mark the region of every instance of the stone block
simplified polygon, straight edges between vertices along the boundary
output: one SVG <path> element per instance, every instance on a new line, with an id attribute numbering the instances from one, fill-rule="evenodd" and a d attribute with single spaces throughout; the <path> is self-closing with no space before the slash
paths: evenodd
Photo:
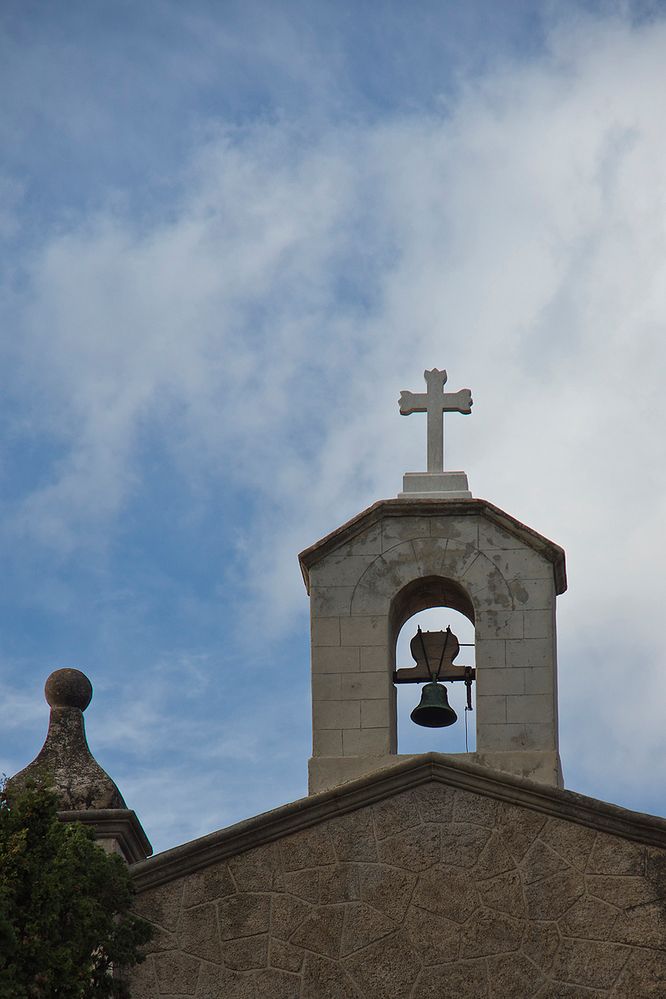
<path id="1" fill-rule="evenodd" d="M 542 638 L 551 639 L 554 634 L 555 628 L 555 623 L 554 606 L 553 609 L 543 610 L 527 610 L 523 611 L 524 623 L 524 637 L 528 639 L 533 639 Z"/>
<path id="2" fill-rule="evenodd" d="M 328 829 L 323 826 L 316 826 L 288 836 L 282 842 L 282 857 L 285 871 L 298 871 L 312 867 L 314 861 L 319 866 L 334 863 L 336 859 L 330 840 Z"/>
<path id="3" fill-rule="evenodd" d="M 299 999 L 301 980 L 300 975 L 272 968 L 268 968 L 257 972 L 252 976 L 256 990 L 256 995 L 262 999 Z M 227 995 L 219 992 L 220 996 L 224 995 L 224 999 L 228 999 Z"/>
<path id="4" fill-rule="evenodd" d="M 176 951 L 155 955 L 154 962 L 156 973 L 161 995 L 171 995 L 175 994 L 188 995 L 194 995 L 198 976 L 201 963 L 199 959 Z"/>
<path id="5" fill-rule="evenodd" d="M 429 536 L 429 522 L 427 518 L 420 516 L 403 516 L 399 517 L 387 517 L 382 524 L 382 551 L 385 552 L 405 541 Z"/>
<path id="6" fill-rule="evenodd" d="M 555 978 L 572 984 L 600 989 L 610 989 L 618 977 L 630 953 L 630 949 L 624 945 L 590 940 L 577 940 L 565 938 L 561 943 L 553 965 L 553 974 Z"/>
<path id="7" fill-rule="evenodd" d="M 506 699 L 506 720 L 510 723 L 553 723 L 553 711 L 554 705 L 552 693 L 548 694 L 537 694 L 509 695 Z"/>
<path id="8" fill-rule="evenodd" d="M 340 863 L 361 862 L 372 862 L 377 860 L 377 851 L 371 812 L 367 810 L 361 810 L 339 817 L 329 820 L 329 831 L 337 859 Z"/>
<path id="9" fill-rule="evenodd" d="M 411 545 L 418 567 L 418 574 L 422 576 L 440 575 L 449 543 L 446 539 L 432 538 L 425 538 L 412 541 Z"/>
<path id="10" fill-rule="evenodd" d="M 510 667 L 508 668 L 482 669 L 478 671 L 476 680 L 477 696 L 501 694 L 505 695 L 514 694 L 521 694 L 525 692 L 525 678 L 526 670 L 521 667 Z"/>
<path id="11" fill-rule="evenodd" d="M 455 517 L 438 516 L 429 518 L 430 536 L 434 538 L 443 538 L 464 544 L 470 543 L 477 547 L 479 539 L 479 518 L 471 516 L 465 517 Z"/>
<path id="12" fill-rule="evenodd" d="M 531 549 L 523 548 L 492 552 L 488 552 L 488 556 L 506 580 L 525 579 L 552 579 L 553 571 L 552 564 Z"/>
<path id="13" fill-rule="evenodd" d="M 379 555 L 382 551 L 382 535 L 381 524 L 377 523 L 369 527 L 355 536 L 340 550 L 340 554 L 347 555 L 366 555 L 370 554 Z"/>
<path id="14" fill-rule="evenodd" d="M 319 756 L 338 756 L 342 755 L 342 729 L 326 729 L 320 730 L 316 729 L 313 733 L 313 754 Z"/>
<path id="15" fill-rule="evenodd" d="M 361 671 L 378 672 L 383 671 L 388 672 L 388 649 L 384 644 L 377 646 L 360 647 L 360 665 Z"/>
<path id="16" fill-rule="evenodd" d="M 418 807 L 418 799 L 413 791 L 407 791 L 375 804 L 372 809 L 376 836 L 380 840 L 420 824 L 421 819 Z"/>
<path id="17" fill-rule="evenodd" d="M 322 904 L 335 904 L 360 900 L 360 878 L 358 865 L 352 864 L 337 864 L 333 866 L 322 870 L 320 880 L 320 899 Z"/>
<path id="18" fill-rule="evenodd" d="M 311 637 L 313 646 L 339 646 L 341 643 L 340 630 L 340 619 L 338 616 L 329 618 L 314 616 L 311 622 Z"/>
<path id="19" fill-rule="evenodd" d="M 299 898 L 295 898 L 289 895 L 281 896 L 274 895 L 271 901 L 271 933 L 272 937 L 286 942 L 312 911 L 312 906 Z M 311 873 L 313 872 L 298 872 L 300 874 Z M 317 895 L 318 893 L 318 880 L 317 882 Z"/>
<path id="20" fill-rule="evenodd" d="M 379 858 L 382 863 L 389 864 L 414 872 L 422 872 L 427 870 L 439 861 L 440 853 L 440 827 L 434 823 L 419 826 L 389 837 L 379 843 Z"/>
<path id="21" fill-rule="evenodd" d="M 302 985 L 301 999 L 347 999 L 364 999 L 356 988 L 352 980 L 338 962 L 331 960 L 319 955 L 307 953 L 305 962 Z"/>
<path id="22" fill-rule="evenodd" d="M 275 968 L 296 973 L 300 971 L 303 963 L 304 955 L 303 950 L 283 941 L 272 939 L 270 944 L 269 961 L 270 965 Z"/>
<path id="23" fill-rule="evenodd" d="M 531 750 L 544 750 L 552 748 L 553 742 L 553 726 L 546 724 L 536 724 L 513 723 L 499 724 L 477 721 L 477 752 L 499 750 L 507 752 L 523 752 Z"/>
<path id="24" fill-rule="evenodd" d="M 364 950 L 344 959 L 344 964 L 364 997 L 391 997 L 391 999 L 409 999 L 421 966 L 420 958 L 398 933 L 368 946 Z M 347 998 L 347 993 L 341 992 L 336 999 Z"/>
<path id="25" fill-rule="evenodd" d="M 525 687 L 524 692 L 529 695 L 548 694 L 552 699 L 554 696 L 554 671 L 552 667 L 548 666 L 544 667 L 524 667 Z"/>
<path id="26" fill-rule="evenodd" d="M 502 639 L 477 639 L 475 648 L 476 656 L 476 665 L 478 670 L 497 668 L 504 668 L 507 666 L 506 649 L 506 641 Z"/>
<path id="27" fill-rule="evenodd" d="M 351 672 L 355 673 L 359 671 L 360 665 L 360 656 L 358 648 L 350 647 L 318 647 L 312 649 L 312 673 L 334 673 L 332 674 Z"/>
<path id="28" fill-rule="evenodd" d="M 223 941 L 252 936 L 268 931 L 269 927 L 271 898 L 269 894 L 240 893 L 220 900 L 217 904 L 220 937 Z"/>
<path id="29" fill-rule="evenodd" d="M 475 918 L 464 928 L 461 939 L 460 954 L 462 958 L 485 957 L 515 951 L 519 948 L 524 929 L 524 921 L 489 909 L 476 912 Z"/>
<path id="30" fill-rule="evenodd" d="M 354 592 L 354 586 L 311 586 L 310 595 L 312 617 L 325 617 L 346 616 L 350 614 L 351 603 Z"/>
<path id="31" fill-rule="evenodd" d="M 215 907 L 214 903 L 210 902 L 203 905 L 184 910 L 181 916 L 178 933 L 179 944 L 182 951 L 212 962 L 220 962 L 220 949 Z"/>
<path id="32" fill-rule="evenodd" d="M 342 698 L 342 678 L 343 674 L 335 673 L 315 673 L 312 677 L 312 694 L 313 700 L 319 701 L 326 700 L 338 700 Z"/>
<path id="33" fill-rule="evenodd" d="M 346 906 L 344 928 L 341 941 L 341 955 L 344 957 L 354 953 L 383 938 L 395 931 L 395 925 L 391 920 L 371 907 L 363 903 L 354 903 Z"/>
<path id="34" fill-rule="evenodd" d="M 620 838 L 615 836 L 599 833 L 596 838 L 588 861 L 587 870 L 590 874 L 603 874 L 641 876 L 645 873 L 645 862 L 646 852 L 643 846 Z"/>
<path id="35" fill-rule="evenodd" d="M 360 728 L 360 701 L 356 700 L 352 701 L 338 700 L 340 701 L 313 701 L 313 726 L 315 730 L 328 729 L 343 729 Z"/>
<path id="36" fill-rule="evenodd" d="M 360 866 L 360 883 L 361 899 L 396 922 L 402 922 L 414 890 L 417 878 L 415 874 L 394 867 L 381 864 L 365 864 Z"/>
<path id="37" fill-rule="evenodd" d="M 370 728 L 388 728 L 390 722 L 388 701 L 385 697 L 381 699 L 361 700 L 361 729 Z"/>
<path id="38" fill-rule="evenodd" d="M 373 555 L 357 555 L 341 556 L 337 554 L 330 554 L 310 568 L 311 585 L 318 587 L 329 586 L 341 587 L 354 586 L 377 556 Z"/>
<path id="39" fill-rule="evenodd" d="M 378 727 L 376 728 L 350 729 L 342 730 L 343 756 L 382 756 L 390 751 L 390 733 L 388 727 Z"/>
<path id="40" fill-rule="evenodd" d="M 412 900 L 413 904 L 435 916 L 442 916 L 456 923 L 464 923 L 479 906 L 479 897 L 472 880 L 466 873 L 454 868 L 439 864 L 421 874 Z"/>
<path id="41" fill-rule="evenodd" d="M 358 700 L 365 699 L 387 699 L 389 691 L 389 678 L 385 672 L 372 673 L 368 672 L 345 673 L 341 679 L 341 693 L 342 699 Z"/>
<path id="42" fill-rule="evenodd" d="M 409 909 L 403 925 L 403 931 L 407 936 L 411 944 L 420 954 L 422 959 L 426 965 L 439 964 L 447 964 L 457 959 L 459 953 L 461 930 L 459 925 L 441 915 L 434 921 L 432 914 L 412 904 Z"/>
<path id="43" fill-rule="evenodd" d="M 506 666 L 528 666 L 535 667 L 552 666 L 554 659 L 554 648 L 552 639 L 524 639 L 520 640 L 507 640 L 506 645 Z"/>
<path id="44" fill-rule="evenodd" d="M 183 907 L 187 908 L 205 903 L 232 894 L 237 890 L 226 863 L 218 863 L 189 875 L 184 881 L 183 890 Z"/>
<path id="45" fill-rule="evenodd" d="M 246 851 L 229 860 L 229 865 L 239 892 L 278 891 L 284 890 L 279 849 L 276 844 L 267 844 Z"/>
<path id="46" fill-rule="evenodd" d="M 291 936 L 290 943 L 307 950 L 331 958 L 337 958 L 340 953 L 340 946 L 344 914 L 343 907 L 335 905 L 328 905 L 318 907 L 308 914 L 296 931 Z"/>
<path id="47" fill-rule="evenodd" d="M 221 945 L 222 957 L 227 968 L 239 971 L 244 971 L 263 968 L 268 965 L 268 938 L 266 934 L 224 941 Z"/>
<path id="48" fill-rule="evenodd" d="M 388 633 L 388 617 L 372 615 L 366 616 L 353 616 L 341 620 L 341 645 L 346 646 L 380 646 L 386 644 Z"/>
<path id="49" fill-rule="evenodd" d="M 515 609 L 532 610 L 546 609 L 550 610 L 554 606 L 555 598 L 554 579 L 526 579 L 524 580 L 513 580 L 508 583 L 509 590 L 512 596 Z"/>
<path id="50" fill-rule="evenodd" d="M 479 521 L 478 536 L 480 548 L 485 551 L 495 549 L 524 549 L 525 545 L 524 541 L 516 537 L 496 524 L 481 518 Z"/>
<path id="51" fill-rule="evenodd" d="M 481 610 L 476 616 L 476 634 L 478 638 L 489 639 L 523 639 L 524 630 L 523 611 L 503 610 L 492 608 Z"/>
<path id="52" fill-rule="evenodd" d="M 502 723 L 507 721 L 507 697 L 500 695 L 484 695 L 477 692 L 476 701 L 477 718 L 480 723 Z"/>
<path id="53" fill-rule="evenodd" d="M 465 996 L 485 999 L 488 995 L 488 974 L 485 960 L 467 960 L 425 968 L 420 976 L 410 999 L 460 999 Z M 509 999 L 506 994 L 500 999 Z M 519 999 L 525 999 L 523 994 Z"/>

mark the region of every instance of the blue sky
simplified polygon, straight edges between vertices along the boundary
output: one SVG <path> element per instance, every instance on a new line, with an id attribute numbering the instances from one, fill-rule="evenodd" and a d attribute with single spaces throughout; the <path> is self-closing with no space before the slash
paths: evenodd
<path id="1" fill-rule="evenodd" d="M 4 584 L 0 598 L 0 770 L 12 774 L 36 755 L 48 721 L 42 686 L 53 667 L 76 665 L 91 676 L 96 694 L 86 715 L 90 744 L 160 849 L 303 795 L 310 748 L 308 610 L 296 553 L 377 499 L 398 494 L 402 473 L 422 465 L 425 431 L 419 418 L 399 419 L 396 401 L 401 388 L 419 389 L 424 367 L 447 367 L 453 388 L 469 384 L 476 402 L 472 418 L 448 420 L 448 464 L 468 471 L 471 489 L 566 547 L 571 588 L 559 603 L 561 750 L 568 787 L 664 815 L 666 687 L 661 619 L 665 602 L 666 484 L 664 372 L 666 309 L 666 9 L 662 3 L 433 2 L 37 3 L 7 1 L 0 12 L 0 380 L 0 534 Z M 403 750 L 423 747 L 400 719 Z"/>

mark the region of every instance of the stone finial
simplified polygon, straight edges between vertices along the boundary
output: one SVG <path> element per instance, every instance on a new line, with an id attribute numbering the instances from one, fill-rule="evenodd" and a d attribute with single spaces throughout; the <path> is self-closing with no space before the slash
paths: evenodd
<path id="1" fill-rule="evenodd" d="M 126 809 L 124 799 L 113 781 L 92 756 L 86 740 L 83 712 L 91 701 L 93 689 L 89 678 L 78 669 L 65 668 L 54 671 L 48 678 L 45 685 L 45 697 L 51 708 L 49 727 L 44 744 L 36 759 L 10 781 L 15 787 L 24 783 L 28 778 L 46 776 L 60 795 L 60 806 L 62 810 Z"/>

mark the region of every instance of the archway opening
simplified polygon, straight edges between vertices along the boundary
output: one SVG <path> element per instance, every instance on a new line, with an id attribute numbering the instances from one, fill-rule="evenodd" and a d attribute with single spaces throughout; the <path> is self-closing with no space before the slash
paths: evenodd
<path id="1" fill-rule="evenodd" d="M 415 663 L 410 650 L 410 643 L 419 626 L 422 631 L 445 631 L 448 625 L 462 646 L 455 660 L 456 665 L 475 667 L 475 647 L 474 609 L 469 597 L 460 585 L 451 580 L 438 577 L 430 577 L 413 581 L 396 596 L 391 609 L 391 628 L 395 652 L 395 668 L 413 667 Z M 438 729 L 420 727 L 411 720 L 410 713 L 419 702 L 423 686 L 419 683 L 396 684 L 397 751 L 402 754 L 430 752 L 455 753 L 475 752 L 476 746 L 475 703 L 475 683 L 472 684 L 472 712 L 466 712 L 467 692 L 464 682 L 457 681 L 445 683 L 449 702 L 458 716 L 456 723 L 449 727 Z"/>

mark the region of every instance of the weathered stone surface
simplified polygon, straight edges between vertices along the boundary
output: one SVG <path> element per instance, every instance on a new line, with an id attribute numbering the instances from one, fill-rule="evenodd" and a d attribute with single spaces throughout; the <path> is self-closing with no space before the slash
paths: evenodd
<path id="1" fill-rule="evenodd" d="M 420 824 L 421 820 L 417 801 L 414 792 L 407 792 L 373 806 L 374 824 L 377 838 L 380 840 Z"/>
<path id="2" fill-rule="evenodd" d="M 457 823 L 453 822 L 441 825 L 441 858 L 443 862 L 451 866 L 466 868 L 474 867 L 491 835 L 491 830 L 467 823 Z"/>
<path id="3" fill-rule="evenodd" d="M 482 903 L 487 907 L 518 918 L 522 918 L 527 914 L 520 876 L 516 871 L 510 871 L 489 880 L 479 882 L 477 887 Z"/>
<path id="4" fill-rule="evenodd" d="M 414 982 L 421 967 L 421 962 L 412 948 L 407 946 L 398 934 L 378 942 L 345 959 L 343 963 L 365 999 L 408 999 Z"/>
<path id="5" fill-rule="evenodd" d="M 341 955 L 346 956 L 367 946 L 375 941 L 387 936 L 395 930 L 395 923 L 377 910 L 363 903 L 346 906 L 344 921 L 344 925 L 341 942 Z"/>
<path id="6" fill-rule="evenodd" d="M 284 941 L 288 940 L 309 915 L 312 910 L 311 906 L 300 899 L 286 895 L 282 896 L 278 895 L 272 898 L 271 931 L 274 937 Z"/>
<path id="7" fill-rule="evenodd" d="M 411 905 L 404 922 L 404 928 L 411 944 L 420 954 L 424 965 L 442 964 L 456 961 L 459 956 L 461 929 L 459 925 L 441 915 L 434 918 L 432 913 Z"/>
<path id="8" fill-rule="evenodd" d="M 562 940 L 553 964 L 552 973 L 555 979 L 571 984 L 608 989 L 614 984 L 630 953 L 629 948 L 622 945 L 589 940 L 575 940 L 566 938 Z"/>
<path id="9" fill-rule="evenodd" d="M 311 911 L 295 932 L 290 936 L 290 942 L 295 945 L 324 956 L 331 958 L 339 957 L 344 913 L 342 906 L 321 906 Z"/>
<path id="10" fill-rule="evenodd" d="M 587 866 L 587 871 L 592 874 L 632 875 L 639 876 L 645 874 L 645 847 L 619 838 L 600 833 L 596 837 Z"/>
<path id="11" fill-rule="evenodd" d="M 522 951 L 538 968 L 545 972 L 549 971 L 551 967 L 560 942 L 560 937 L 556 923 L 527 923 L 522 943 Z"/>
<path id="12" fill-rule="evenodd" d="M 440 854 L 440 830 L 438 825 L 431 823 L 393 836 L 380 842 L 378 846 L 379 858 L 382 862 L 413 871 L 422 871 L 438 862 Z"/>
<path id="13" fill-rule="evenodd" d="M 258 972 L 253 975 L 257 999 L 295 999 L 299 999 L 301 983 L 300 975 L 270 968 Z"/>
<path id="14" fill-rule="evenodd" d="M 196 958 L 180 952 L 170 952 L 156 955 L 154 961 L 157 979 L 161 995 L 173 995 L 177 994 L 194 995 L 196 990 L 201 962 Z"/>
<path id="15" fill-rule="evenodd" d="M 364 999 L 349 976 L 344 968 L 337 963 L 313 954 L 307 954 L 303 975 L 302 994 L 301 999 L 345 999 Z"/>
<path id="16" fill-rule="evenodd" d="M 566 871 L 555 875 L 543 881 L 534 883 L 525 887 L 525 896 L 529 918 L 539 920 L 555 920 L 564 914 L 584 892 L 584 884 L 580 876 Z"/>
<path id="17" fill-rule="evenodd" d="M 335 863 L 336 859 L 327 826 L 315 826 L 315 827 L 296 833 L 285 838 L 281 843 L 282 858 L 285 871 L 294 871 L 312 867 L 315 859 L 317 866 Z"/>
<path id="18" fill-rule="evenodd" d="M 319 869 L 304 869 L 306 870 L 289 871 L 284 874 L 284 879 L 285 891 L 307 901 L 315 903 L 319 901 L 320 895 L 320 883 L 321 873 Z M 325 867 L 323 871 L 328 870 Z"/>
<path id="19" fill-rule="evenodd" d="M 500 832 L 508 849 L 515 861 L 520 861 L 527 852 L 529 848 L 539 834 L 546 822 L 546 817 L 527 809 L 502 802 L 500 806 L 498 816 Z"/>
<path id="20" fill-rule="evenodd" d="M 401 921 L 411 899 L 417 879 L 416 875 L 410 872 L 383 865 L 362 865 L 360 870 L 361 888 L 361 899 L 394 921 Z"/>
<path id="21" fill-rule="evenodd" d="M 360 898 L 360 878 L 358 865 L 346 864 L 339 864 L 332 867 L 323 869 L 321 874 L 320 889 L 320 900 L 322 904 L 329 904 L 356 901 Z"/>
<path id="22" fill-rule="evenodd" d="M 490 996 L 488 977 L 484 961 L 461 961 L 454 964 L 431 968 L 426 968 L 420 976 L 413 994 L 413 999 L 459 999 L 463 996 L 475 997 L 473 999 L 486 999 Z"/>
<path id="23" fill-rule="evenodd" d="M 629 957 L 619 977 L 615 988 L 611 994 L 614 999 L 662 999 L 666 994 L 666 954 L 642 949 L 633 952 Z"/>
<path id="24" fill-rule="evenodd" d="M 465 874 L 455 869 L 439 865 L 420 876 L 413 898 L 413 904 L 432 913 L 444 916 L 458 923 L 465 922 L 479 905 L 478 893 L 472 880 Z"/>
<path id="25" fill-rule="evenodd" d="M 266 967 L 268 960 L 268 936 L 265 934 L 230 940 L 221 942 L 222 959 L 227 968 L 234 970 L 251 970 Z"/>
<path id="26" fill-rule="evenodd" d="M 220 932 L 220 936 L 223 941 L 249 936 L 267 931 L 269 927 L 271 898 L 269 894 L 259 895 L 242 893 L 222 899 L 218 904 L 218 917 Z"/>
<path id="27" fill-rule="evenodd" d="M 186 909 L 183 911 L 179 925 L 178 934 L 180 949 L 186 953 L 192 954 L 212 962 L 220 962 L 220 949 L 215 904 L 211 902 L 200 906 Z"/>
<path id="28" fill-rule="evenodd" d="M 229 872 L 227 863 L 213 865 L 190 875 L 184 883 L 183 906 L 187 907 L 199 905 L 232 894 L 236 891 L 236 886 Z"/>
<path id="29" fill-rule="evenodd" d="M 283 887 L 282 869 L 278 844 L 270 844 L 246 852 L 231 860 L 229 866 L 234 880 L 239 891 L 280 891 Z"/>
<path id="30" fill-rule="evenodd" d="M 517 950 L 520 945 L 524 929 L 524 922 L 492 910 L 481 910 L 475 914 L 475 918 L 464 929 L 461 940 L 461 957 L 466 958 L 484 957 Z"/>
<path id="31" fill-rule="evenodd" d="M 197 999 L 248 999 L 257 999 L 255 984 L 252 978 L 245 973 L 234 972 L 226 968 L 211 964 L 203 963 L 201 967 L 197 989 L 195 994 Z"/>
<path id="32" fill-rule="evenodd" d="M 302 967 L 304 958 L 304 951 L 301 949 L 283 941 L 274 938 L 270 943 L 269 962 L 272 967 L 296 973 L 300 971 Z"/>
<path id="33" fill-rule="evenodd" d="M 497 954 L 488 958 L 488 974 L 492 999 L 506 999 L 506 997 L 520 997 L 520 999 L 532 999 L 538 992 L 544 983 L 544 978 L 535 968 L 531 961 L 521 954 Z"/>
<path id="34" fill-rule="evenodd" d="M 137 908 L 158 927 L 146 964 L 135 974 L 137 999 L 195 996 L 201 999 L 440 999 L 453 995 L 457 999 L 621 999 L 666 996 L 666 853 L 611 834 L 492 800 L 487 809 L 472 801 L 478 795 L 433 783 L 400 794 L 387 805 L 374 803 L 321 822 L 318 826 L 140 893 Z"/>
<path id="35" fill-rule="evenodd" d="M 374 832 L 371 810 L 363 810 L 329 821 L 330 834 L 338 861 L 371 861 L 377 859 L 377 849 Z"/>

